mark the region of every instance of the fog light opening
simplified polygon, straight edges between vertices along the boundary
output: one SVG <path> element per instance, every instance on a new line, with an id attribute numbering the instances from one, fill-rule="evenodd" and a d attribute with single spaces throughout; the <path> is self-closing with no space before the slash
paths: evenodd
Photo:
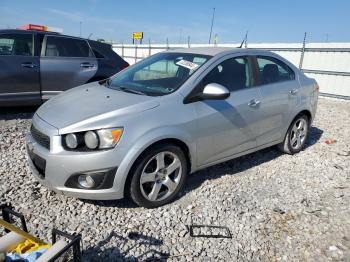
<path id="1" fill-rule="evenodd" d="M 95 182 L 93 178 L 91 177 L 93 176 L 87 175 L 80 175 L 78 178 L 78 182 L 81 187 L 89 189 L 93 188 L 95 186 Z"/>

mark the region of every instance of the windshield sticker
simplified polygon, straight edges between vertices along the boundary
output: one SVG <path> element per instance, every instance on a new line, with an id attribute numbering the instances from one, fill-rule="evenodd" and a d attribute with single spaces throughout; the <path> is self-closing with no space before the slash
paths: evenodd
<path id="1" fill-rule="evenodd" d="M 189 61 L 185 60 L 184 61 L 183 59 L 179 61 L 175 64 L 183 67 L 184 67 L 188 69 L 192 70 L 196 69 L 199 65 Z"/>

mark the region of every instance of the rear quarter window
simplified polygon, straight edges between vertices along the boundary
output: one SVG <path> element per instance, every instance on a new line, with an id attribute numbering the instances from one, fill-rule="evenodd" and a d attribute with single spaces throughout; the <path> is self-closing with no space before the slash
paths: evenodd
<path id="1" fill-rule="evenodd" d="M 97 58 L 101 59 L 105 58 L 104 55 L 94 48 L 92 49 L 95 56 Z"/>

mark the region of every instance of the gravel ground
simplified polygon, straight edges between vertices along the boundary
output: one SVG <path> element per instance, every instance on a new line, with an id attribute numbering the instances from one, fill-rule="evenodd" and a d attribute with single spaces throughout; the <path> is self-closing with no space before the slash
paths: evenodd
<path id="1" fill-rule="evenodd" d="M 274 147 L 197 172 L 190 177 L 180 198 L 172 204 L 152 210 L 136 207 L 128 200 L 108 201 L 84 201 L 54 194 L 38 184 L 32 176 L 26 162 L 24 141 L 25 133 L 29 130 L 31 112 L 25 114 L 16 112 L 0 113 L 0 202 L 10 202 L 28 218 L 30 231 L 46 240 L 50 240 L 50 229 L 54 227 L 68 231 L 82 233 L 85 252 L 84 261 L 145 260 L 159 258 L 171 261 L 214 261 L 218 260 L 235 261 L 340 261 L 350 261 L 350 102 L 320 98 L 317 116 L 312 128 L 306 150 L 294 156 L 280 154 Z M 197 224 L 227 226 L 231 232 L 233 238 L 201 238 L 189 236 L 186 225 Z M 328 139 L 337 140 L 330 144 L 324 143 Z"/>

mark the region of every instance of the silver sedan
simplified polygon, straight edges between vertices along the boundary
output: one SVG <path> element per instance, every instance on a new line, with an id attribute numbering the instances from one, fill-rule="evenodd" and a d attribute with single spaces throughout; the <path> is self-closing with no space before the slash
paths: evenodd
<path id="1" fill-rule="evenodd" d="M 181 189 L 189 173 L 274 145 L 289 154 L 297 153 L 304 148 L 310 126 L 315 116 L 318 96 L 318 85 L 314 80 L 307 77 L 291 63 L 274 53 L 249 49 L 209 48 L 189 48 L 158 53 L 124 70 L 107 80 L 88 84 L 72 89 L 51 99 L 40 107 L 33 117 L 31 131 L 27 136 L 27 147 L 28 157 L 33 173 L 40 182 L 54 191 L 79 198 L 90 199 L 119 199 L 128 194 L 136 204 L 149 208 L 161 206 L 173 200 Z"/>

